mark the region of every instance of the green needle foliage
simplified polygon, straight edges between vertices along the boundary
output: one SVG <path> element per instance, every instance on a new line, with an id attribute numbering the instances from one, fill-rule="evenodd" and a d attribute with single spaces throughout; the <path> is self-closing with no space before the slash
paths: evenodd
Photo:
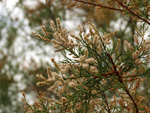
<path id="1" fill-rule="evenodd" d="M 117 31 L 113 32 L 109 32 L 102 35 L 100 31 L 97 29 L 93 23 L 89 22 L 88 32 L 85 32 L 79 25 L 79 31 L 77 36 L 69 32 L 61 26 L 60 18 L 56 18 L 56 26 L 54 21 L 50 22 L 52 33 L 46 30 L 44 26 L 41 27 L 44 33 L 44 36 L 35 33 L 31 33 L 35 36 L 45 41 L 47 44 L 52 42 L 56 52 L 60 52 L 64 56 L 64 60 L 59 64 L 52 58 L 51 60 L 53 64 L 57 70 L 57 72 L 52 71 L 49 66 L 47 69 L 47 77 L 41 74 L 36 75 L 39 82 L 37 82 L 37 86 L 41 86 L 48 87 L 47 90 L 50 93 L 55 93 L 58 98 L 49 98 L 44 94 L 48 92 L 41 92 L 38 97 L 40 101 L 35 101 L 34 105 L 29 105 L 26 99 L 25 93 L 23 93 L 22 101 L 24 102 L 26 111 L 36 113 L 58 112 L 65 113 L 127 113 L 146 113 L 150 112 L 149 106 L 147 104 L 146 93 L 141 95 L 141 88 L 144 87 L 144 83 L 149 80 L 150 68 L 148 67 L 150 56 L 150 42 L 144 38 L 147 28 L 142 31 L 137 28 L 137 34 L 134 34 L 134 40 L 132 44 L 125 40 L 114 40 L 117 34 Z M 111 10 L 117 11 L 128 14 L 131 18 L 137 22 L 140 20 L 147 24 L 149 24 L 149 18 L 145 18 L 145 16 L 149 11 L 149 6 L 144 3 L 149 3 L 146 1 L 141 3 L 137 0 L 132 1 L 112 0 L 105 0 L 109 3 L 113 2 L 119 6 L 110 7 L 104 4 L 98 0 L 92 1 L 72 0 L 68 3 L 68 0 L 62 0 L 66 3 L 71 7 L 78 5 L 86 5 L 104 8 Z M 143 8 L 146 5 L 146 9 L 144 11 Z M 51 35 L 54 39 L 50 40 Z M 145 13 L 141 13 L 142 10 Z"/>

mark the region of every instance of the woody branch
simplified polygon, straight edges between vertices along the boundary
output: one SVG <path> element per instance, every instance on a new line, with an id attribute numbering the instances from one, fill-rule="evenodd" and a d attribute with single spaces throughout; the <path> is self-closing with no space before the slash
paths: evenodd
<path id="1" fill-rule="evenodd" d="M 124 83 L 121 76 L 120 75 L 116 68 L 116 67 L 115 63 L 114 63 L 112 58 L 110 54 L 108 52 L 107 54 L 111 62 L 114 69 L 115 73 L 118 78 L 119 82 L 123 85 L 125 91 L 128 95 L 129 97 L 132 101 L 136 110 L 136 113 L 140 113 L 139 112 L 138 108 L 134 99 L 127 88 L 124 84 Z"/>

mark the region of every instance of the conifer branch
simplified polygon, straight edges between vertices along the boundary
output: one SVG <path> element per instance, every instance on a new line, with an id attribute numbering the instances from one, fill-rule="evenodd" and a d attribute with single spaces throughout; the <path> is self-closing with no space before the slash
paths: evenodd
<path id="1" fill-rule="evenodd" d="M 150 22 L 143 18 L 137 14 L 135 13 L 127 7 L 121 2 L 118 0 L 116 0 L 117 3 L 124 8 L 130 13 L 137 17 L 138 18 L 142 20 L 148 24 L 150 25 Z"/>
<path id="2" fill-rule="evenodd" d="M 75 0 L 73 1 L 77 2 L 90 5 L 93 6 L 97 6 L 103 8 L 110 9 L 108 10 L 113 10 L 121 12 L 123 12 L 123 10 L 111 7 L 106 6 L 104 5 L 92 3 L 80 0 Z"/>
<path id="3" fill-rule="evenodd" d="M 94 76 L 94 78 L 99 78 L 100 76 L 107 77 L 109 75 L 111 75 L 115 73 L 116 72 L 112 72 L 108 73 L 102 74 L 98 76 Z"/>
<path id="4" fill-rule="evenodd" d="M 111 113 L 111 111 L 109 107 L 108 100 L 105 93 L 103 91 L 103 95 L 106 101 L 106 104 L 108 109 L 108 113 Z"/>
<path id="5" fill-rule="evenodd" d="M 136 113 L 139 113 L 139 111 L 136 103 L 134 99 L 127 88 L 126 87 L 123 82 L 122 78 L 116 68 L 116 67 L 115 63 L 114 63 L 112 58 L 108 52 L 107 54 L 112 64 L 117 77 L 118 77 L 119 82 L 123 85 L 125 91 L 128 95 L 129 97 L 132 101 L 136 110 Z"/>
<path id="6" fill-rule="evenodd" d="M 93 6 L 97 6 L 102 8 L 106 8 L 107 9 L 116 11 L 123 12 L 123 10 L 121 9 L 116 8 L 112 7 L 109 7 L 104 5 L 92 3 L 81 0 L 74 0 L 75 2 L 79 2 L 85 4 L 87 4 Z M 121 2 L 118 0 L 116 0 L 117 3 L 124 8 L 131 14 L 142 20 L 148 24 L 150 25 L 150 22 L 147 20 L 143 18 L 137 14 L 135 13 L 127 7 Z"/>

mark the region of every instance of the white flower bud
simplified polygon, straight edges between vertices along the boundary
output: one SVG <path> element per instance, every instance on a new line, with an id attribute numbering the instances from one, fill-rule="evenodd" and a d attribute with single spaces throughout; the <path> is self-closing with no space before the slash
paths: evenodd
<path id="1" fill-rule="evenodd" d="M 94 63 L 95 61 L 95 59 L 93 58 L 88 58 L 90 59 L 86 59 L 85 62 L 88 63 Z"/>

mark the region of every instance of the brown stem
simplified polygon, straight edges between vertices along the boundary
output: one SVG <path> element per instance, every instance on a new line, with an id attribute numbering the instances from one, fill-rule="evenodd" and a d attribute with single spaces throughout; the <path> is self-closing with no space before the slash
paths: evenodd
<path id="1" fill-rule="evenodd" d="M 115 73 L 116 72 L 112 72 L 108 73 L 102 74 L 98 76 L 94 76 L 94 78 L 99 78 L 99 76 L 101 76 L 108 77 L 106 76 L 111 75 Z"/>
<path id="2" fill-rule="evenodd" d="M 110 9 L 108 10 L 113 10 L 121 12 L 123 12 L 123 10 L 116 8 L 106 6 L 99 4 L 92 3 L 80 0 L 75 0 L 73 1 L 79 2 L 85 4 L 92 5 L 93 6 L 97 6 L 103 8 Z M 147 20 L 143 18 L 137 14 L 135 13 L 127 7 L 121 2 L 118 0 L 115 1 L 119 4 L 124 8 L 129 11 L 129 13 L 133 14 L 133 15 L 142 20 L 148 24 L 150 25 L 150 22 Z"/>
<path id="3" fill-rule="evenodd" d="M 123 85 L 125 91 L 128 95 L 129 97 L 132 101 L 136 110 L 136 113 L 140 113 L 139 112 L 138 108 L 134 99 L 127 88 L 124 84 L 122 78 L 116 68 L 116 67 L 115 63 L 114 63 L 112 58 L 110 54 L 108 53 L 107 52 L 108 57 L 109 57 L 112 64 L 117 77 L 118 77 L 119 82 Z"/>
<path id="4" fill-rule="evenodd" d="M 134 100 L 134 99 L 130 93 L 125 86 L 125 90 L 128 95 L 132 101 L 136 109 L 136 113 L 139 113 L 138 108 Z"/>
<path id="5" fill-rule="evenodd" d="M 85 4 L 86 4 L 94 6 L 98 6 L 99 7 L 108 9 L 118 11 L 123 12 L 123 10 L 111 7 L 106 6 L 99 4 L 92 3 L 80 0 L 75 0 L 73 1 L 79 2 Z"/>
<path id="6" fill-rule="evenodd" d="M 119 4 L 124 8 L 130 12 L 132 14 L 145 22 L 150 25 L 150 22 L 143 18 L 137 14 L 135 13 L 127 7 L 121 2 L 118 0 L 116 0 L 118 3 Z"/>
<path id="7" fill-rule="evenodd" d="M 110 110 L 107 98 L 104 92 L 103 91 L 103 95 L 106 101 L 106 104 L 108 109 L 108 113 L 111 113 L 111 110 Z"/>
<path id="8" fill-rule="evenodd" d="M 128 95 L 129 97 L 132 101 L 136 110 L 136 113 L 140 113 L 139 112 L 138 108 L 134 99 L 127 88 L 126 87 L 123 82 L 122 79 L 119 78 L 119 82 L 122 83 L 125 91 Z M 119 76 L 119 75 L 118 74 L 118 76 Z"/>

